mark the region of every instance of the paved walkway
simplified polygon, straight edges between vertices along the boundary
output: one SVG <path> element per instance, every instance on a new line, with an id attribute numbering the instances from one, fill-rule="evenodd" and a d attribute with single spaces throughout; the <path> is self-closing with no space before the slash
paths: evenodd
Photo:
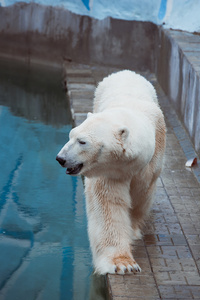
<path id="1" fill-rule="evenodd" d="M 196 178 L 191 170 L 185 168 L 185 163 L 189 158 L 194 157 L 195 153 L 189 140 L 176 115 L 159 86 L 153 74 L 143 73 L 156 87 L 161 107 L 165 115 L 167 127 L 167 142 L 165 162 L 162 174 L 158 182 L 158 186 L 152 211 L 149 219 L 144 230 L 144 235 L 143 240 L 138 241 L 134 248 L 134 256 L 136 260 L 142 268 L 142 273 L 138 274 L 119 276 L 121 275 L 107 275 L 107 284 L 109 291 L 110 299 L 118 300 L 135 299 L 200 299 L 200 185 L 198 179 L 200 179 L 200 172 L 199 167 L 194 169 Z M 92 111 L 92 105 L 93 93 L 96 85 L 104 76 L 115 71 L 113 68 L 93 67 L 78 65 L 66 64 L 67 84 L 69 98 L 74 119 L 75 126 L 81 123 L 85 119 L 87 111 Z"/>

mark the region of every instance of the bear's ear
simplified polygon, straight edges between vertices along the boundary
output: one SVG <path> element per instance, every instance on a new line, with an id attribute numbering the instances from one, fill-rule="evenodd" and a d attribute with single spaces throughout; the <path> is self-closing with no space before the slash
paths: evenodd
<path id="1" fill-rule="evenodd" d="M 93 115 L 91 112 L 88 112 L 87 117 L 88 118 Z"/>
<path id="2" fill-rule="evenodd" d="M 119 129 L 118 133 L 120 137 L 124 140 L 126 140 L 129 134 L 129 129 L 125 126 L 120 128 Z"/>

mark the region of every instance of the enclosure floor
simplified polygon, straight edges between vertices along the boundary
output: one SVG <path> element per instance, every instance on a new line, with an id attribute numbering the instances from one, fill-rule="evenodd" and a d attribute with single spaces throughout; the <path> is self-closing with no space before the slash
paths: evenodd
<path id="1" fill-rule="evenodd" d="M 200 299 L 200 199 L 199 166 L 192 170 L 186 168 L 185 164 L 188 159 L 194 157 L 195 153 L 188 137 L 169 102 L 157 82 L 154 74 L 143 73 L 153 84 L 157 91 L 160 105 L 164 113 L 167 126 L 167 140 L 165 161 L 162 173 L 158 181 L 157 191 L 149 219 L 146 224 L 143 231 L 143 239 L 138 241 L 133 249 L 134 257 L 142 269 L 142 274 L 124 275 L 107 275 L 107 284 L 110 299 L 118 300 L 139 299 Z M 75 126 L 79 125 L 86 117 L 87 112 L 92 110 L 92 101 L 95 88 L 98 82 L 106 75 L 117 70 L 112 68 L 78 65 L 70 63 L 66 65 L 66 82 Z"/>

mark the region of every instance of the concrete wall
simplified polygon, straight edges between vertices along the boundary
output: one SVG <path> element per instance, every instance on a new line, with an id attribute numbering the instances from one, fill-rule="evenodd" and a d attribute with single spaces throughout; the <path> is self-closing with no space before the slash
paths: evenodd
<path id="1" fill-rule="evenodd" d="M 180 118 L 184 124 L 192 140 L 196 150 L 200 156 L 200 36 L 184 32 L 173 31 L 160 29 L 157 57 L 157 70 L 156 68 L 157 77 L 161 85 L 165 92 L 169 97 L 175 108 Z"/>
<path id="2" fill-rule="evenodd" d="M 200 20 L 199 16 L 200 8 L 200 0 L 126 0 L 114 0 L 116 1 L 108 0 L 34 0 L 33 2 L 48 6 L 59 7 L 80 15 L 86 15 L 98 19 L 103 19 L 109 17 L 125 20 L 146 21 L 159 25 L 164 24 L 165 28 L 181 29 L 192 32 L 196 31 L 200 32 Z M 20 0 L 0 0 L 0 6 L 8 6 L 22 1 Z M 30 3 L 30 0 L 23 0 L 23 2 Z"/>
<path id="3" fill-rule="evenodd" d="M 61 64 L 65 59 L 83 63 L 87 63 L 108 64 L 112 66 L 118 66 L 126 68 L 133 68 L 139 70 L 154 70 L 155 55 L 154 50 L 157 26 L 149 22 L 126 21 L 109 18 L 103 20 L 99 20 L 84 16 L 77 15 L 63 9 L 44 6 L 32 3 L 30 4 L 19 3 L 8 7 L 0 7 L 0 55 L 12 57 L 17 56 L 29 61 L 35 61 Z"/>

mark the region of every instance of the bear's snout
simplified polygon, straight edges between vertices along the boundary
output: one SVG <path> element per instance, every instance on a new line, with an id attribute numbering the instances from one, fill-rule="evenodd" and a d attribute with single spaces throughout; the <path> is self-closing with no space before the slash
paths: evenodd
<path id="1" fill-rule="evenodd" d="M 60 165 L 64 167 L 64 166 L 66 162 L 66 160 L 61 157 L 57 155 L 56 158 L 56 159 L 60 164 Z"/>

